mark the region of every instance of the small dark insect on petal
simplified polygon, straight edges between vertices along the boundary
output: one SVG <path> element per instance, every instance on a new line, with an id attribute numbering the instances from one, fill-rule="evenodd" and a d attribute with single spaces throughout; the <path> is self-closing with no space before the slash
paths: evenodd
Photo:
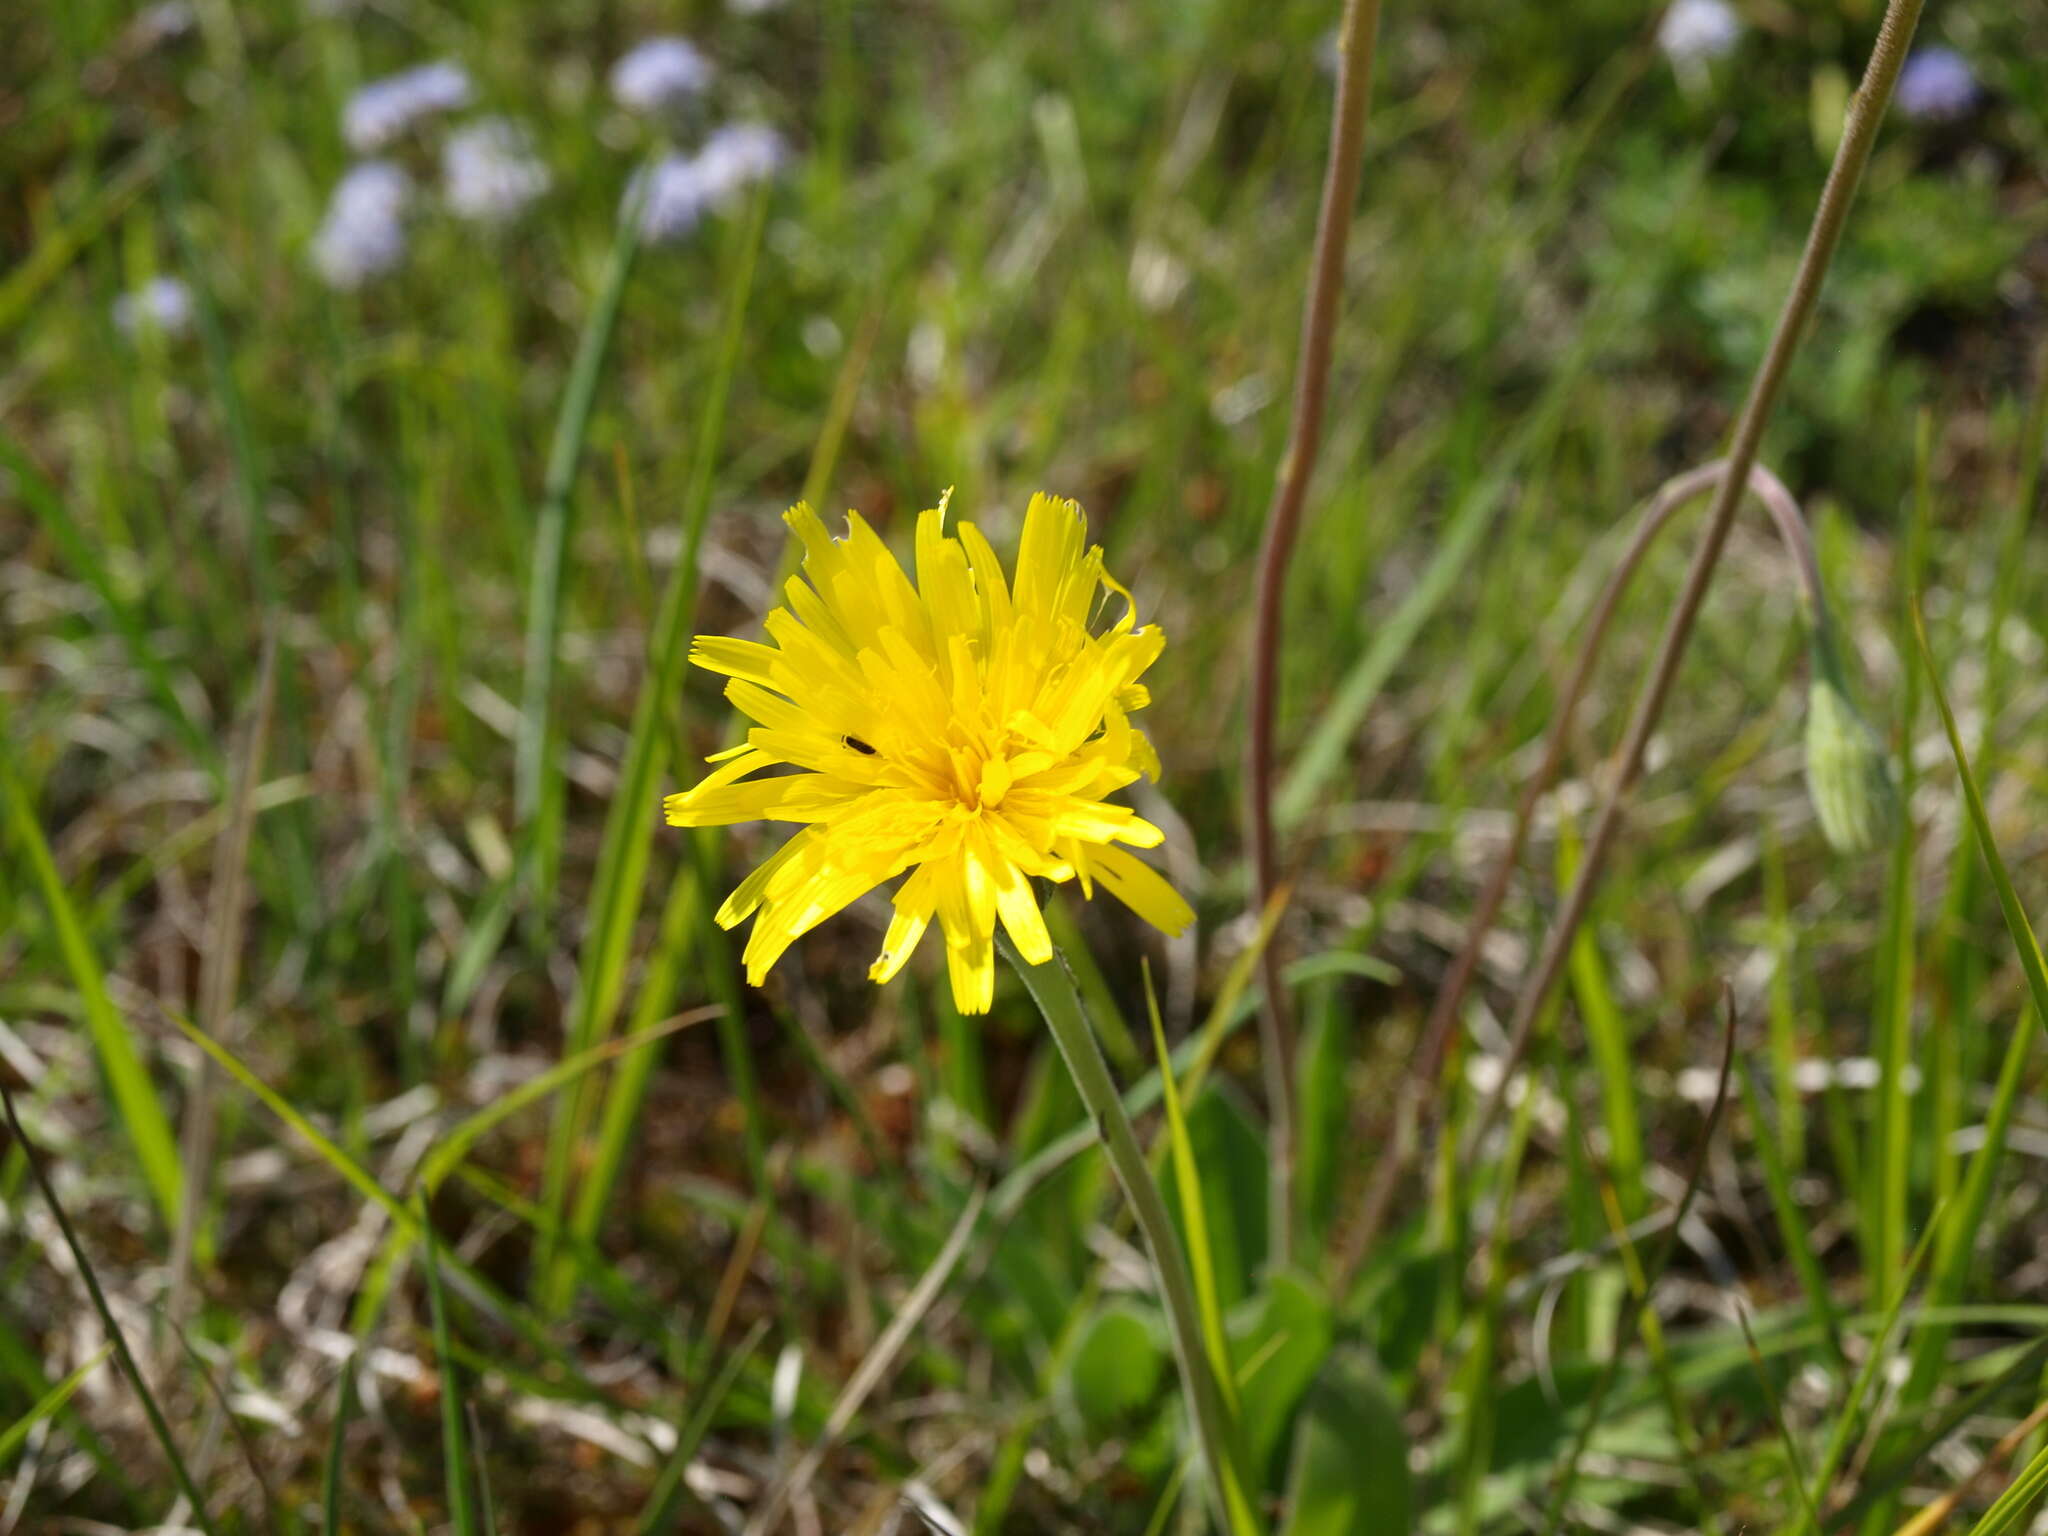
<path id="1" fill-rule="evenodd" d="M 857 737 L 847 735 L 842 737 L 842 744 L 848 748 L 864 755 L 876 755 L 876 748 Z"/>

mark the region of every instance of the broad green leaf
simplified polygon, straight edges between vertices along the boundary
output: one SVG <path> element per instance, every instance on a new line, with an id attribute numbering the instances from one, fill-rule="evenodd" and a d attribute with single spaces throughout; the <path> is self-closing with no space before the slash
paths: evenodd
<path id="1" fill-rule="evenodd" d="M 1317 1286 L 1299 1275 L 1284 1273 L 1271 1276 L 1263 1290 L 1239 1308 L 1231 1321 L 1242 1425 L 1254 1479 L 1264 1479 L 1284 1440 L 1291 1414 L 1330 1356 L 1334 1322 L 1329 1304 Z"/>
<path id="2" fill-rule="evenodd" d="M 1097 1311 L 1082 1330 L 1067 1369 L 1067 1386 L 1075 1407 L 1091 1433 L 1106 1435 L 1128 1429 L 1154 1400 L 1170 1362 L 1160 1322 L 1129 1302 L 1115 1302 Z"/>
<path id="3" fill-rule="evenodd" d="M 1279 1529 L 1280 1536 L 1409 1536 L 1413 1529 L 1414 1492 L 1399 1412 L 1370 1359 L 1361 1353 L 1348 1351 L 1332 1356 L 1302 1400 L 1288 1478 L 1286 1511 Z"/>

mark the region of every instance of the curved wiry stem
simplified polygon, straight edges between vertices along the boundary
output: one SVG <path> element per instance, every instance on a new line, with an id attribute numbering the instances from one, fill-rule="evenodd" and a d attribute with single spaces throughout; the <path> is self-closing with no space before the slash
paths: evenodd
<path id="1" fill-rule="evenodd" d="M 1451 1036 L 1481 956 L 1526 845 L 1540 801 L 1551 790 L 1562 767 L 1579 708 L 1603 649 L 1611 623 L 1652 544 L 1681 510 L 1726 480 L 1729 461 L 1717 460 L 1666 480 L 1643 509 L 1593 608 L 1575 666 L 1555 706 L 1543 756 L 1520 795 L 1508 838 L 1478 899 L 1462 947 L 1444 978 L 1396 1099 L 1399 1128 L 1380 1153 L 1358 1225 L 1348 1234 L 1339 1269 L 1347 1277 L 1372 1244 L 1420 1137 L 1426 1133 L 1437 1102 L 1429 1087 L 1438 1080 Z M 1768 512 L 1796 572 L 1808 621 L 1817 628 L 1826 625 L 1827 609 L 1811 538 L 1797 499 L 1766 466 L 1752 465 L 1748 488 Z"/>
<path id="2" fill-rule="evenodd" d="M 1278 662 L 1286 573 L 1297 537 L 1304 499 L 1320 443 L 1351 210 L 1356 199 L 1381 0 L 1347 0 L 1339 34 L 1339 80 L 1298 364 L 1290 432 L 1265 526 L 1257 578 L 1246 767 L 1248 832 L 1254 880 L 1254 912 L 1265 909 L 1279 883 L 1273 824 L 1273 740 L 1278 690 Z M 1261 961 L 1265 996 L 1261 1019 L 1261 1044 L 1268 1104 L 1272 1234 L 1268 1260 L 1278 1267 L 1290 1262 L 1293 1230 L 1294 1096 L 1293 1042 L 1277 946 L 1269 944 Z"/>
<path id="3" fill-rule="evenodd" d="M 1889 0 L 1861 87 L 1850 103 L 1839 148 L 1824 187 L 1797 273 L 1738 419 L 1727 460 L 1729 467 L 1712 504 L 1709 520 L 1614 763 L 1603 803 L 1588 839 L 1580 867 L 1510 1022 L 1506 1070 L 1475 1120 L 1465 1149 L 1475 1149 L 1497 1119 L 1513 1069 L 1526 1049 L 1532 1029 L 1563 970 L 1574 936 L 1590 905 L 1618 830 L 1624 803 L 1641 770 L 1731 528 L 1742 488 L 1757 457 L 1763 434 L 1817 302 L 1923 6 L 1923 0 Z"/>

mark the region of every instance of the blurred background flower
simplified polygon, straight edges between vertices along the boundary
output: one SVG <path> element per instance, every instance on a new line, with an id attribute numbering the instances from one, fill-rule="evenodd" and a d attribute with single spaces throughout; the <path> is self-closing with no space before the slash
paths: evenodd
<path id="1" fill-rule="evenodd" d="M 1673 0 L 1658 24 L 1657 41 L 1683 84 L 1695 89 L 1704 83 L 1708 66 L 1732 53 L 1740 40 L 1743 28 L 1740 18 L 1727 0 Z"/>
<path id="2" fill-rule="evenodd" d="M 449 61 L 436 61 L 364 85 L 348 100 L 343 113 L 343 135 L 350 148 L 358 154 L 370 154 L 388 147 L 418 123 L 432 116 L 460 110 L 469 104 L 474 92 L 469 76 L 461 66 Z"/>
<path id="3" fill-rule="evenodd" d="M 549 171 L 536 155 L 530 130 L 506 118 L 492 117 L 465 124 L 451 132 L 442 149 L 443 195 L 449 208 L 457 217 L 486 223 L 505 223 L 517 218 L 548 191 L 551 183 Z"/>
<path id="4" fill-rule="evenodd" d="M 194 317 L 193 295 L 183 280 L 168 275 L 155 277 L 138 289 L 121 295 L 115 300 L 112 310 L 113 324 L 122 334 L 131 336 L 146 327 L 168 336 L 183 335 L 190 330 Z"/>
<path id="5" fill-rule="evenodd" d="M 618 59 L 610 70 L 609 83 L 613 98 L 626 109 L 650 115 L 671 114 L 693 102 L 709 87 L 713 68 L 695 46 L 682 37 L 665 36 L 648 39 Z"/>
<path id="6" fill-rule="evenodd" d="M 404 263 L 407 246 L 406 219 L 413 199 L 413 181 L 401 167 L 389 161 L 368 161 L 352 166 L 332 191 L 326 213 L 313 240 L 313 260 L 316 270 L 333 287 L 350 290 L 395 270 Z"/>
<path id="7" fill-rule="evenodd" d="M 1935 123 L 1950 122 L 1969 116 L 1979 104 L 1981 91 L 1976 75 L 1963 55 L 1951 48 L 1937 45 L 1914 51 L 1903 66 L 1896 86 L 1895 101 L 1899 113 L 1912 120 Z"/>

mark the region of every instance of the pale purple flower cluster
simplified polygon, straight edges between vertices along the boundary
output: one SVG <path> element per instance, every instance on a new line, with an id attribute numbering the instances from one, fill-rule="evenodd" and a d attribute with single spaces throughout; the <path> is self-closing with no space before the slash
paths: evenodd
<path id="1" fill-rule="evenodd" d="M 137 13 L 123 34 L 124 45 L 136 53 L 148 52 L 183 39 L 196 31 L 198 23 L 197 15 L 188 0 L 160 0 Z"/>
<path id="2" fill-rule="evenodd" d="M 625 109 L 651 116 L 675 113 L 701 95 L 712 81 L 712 67 L 699 50 L 682 37 L 664 36 L 648 39 L 617 59 L 609 75 L 609 86 L 616 101 Z"/>
<path id="3" fill-rule="evenodd" d="M 629 184 L 624 211 L 637 208 L 641 238 L 655 244 L 672 244 L 691 234 L 706 214 L 725 211 L 751 186 L 774 177 L 789 161 L 789 149 L 780 135 L 764 124 L 732 124 L 715 131 L 695 155 L 670 154 Z"/>
<path id="4" fill-rule="evenodd" d="M 170 276 L 157 276 L 138 289 L 118 296 L 111 308 L 114 327 L 124 336 L 133 336 L 145 329 L 167 336 L 183 335 L 191 329 L 195 313 L 193 295 L 184 281 Z"/>
<path id="5" fill-rule="evenodd" d="M 402 168 L 388 161 L 365 161 L 351 168 L 336 186 L 312 245 L 312 264 L 329 286 L 350 291 L 393 271 L 403 263 L 407 247 L 406 219 L 414 193 L 411 179 Z"/>
<path id="6" fill-rule="evenodd" d="M 522 125 L 501 117 L 489 117 L 460 127 L 449 135 L 442 152 L 443 194 L 448 207 L 459 218 L 489 224 L 505 224 L 517 218 L 549 191 L 551 175 L 534 150 L 531 136 Z"/>
<path id="7" fill-rule="evenodd" d="M 671 151 L 632 178 L 620 214 L 635 219 L 642 238 L 656 244 L 676 243 L 691 234 L 707 215 L 728 210 L 752 187 L 776 176 L 791 160 L 789 145 L 777 131 L 757 122 L 735 122 L 714 130 L 694 152 Z M 393 160 L 363 159 L 337 183 L 311 245 L 311 264 L 330 287 L 352 291 L 396 270 L 406 259 L 415 192 L 411 177 Z M 456 218 L 483 225 L 505 225 L 520 217 L 549 192 L 553 179 L 529 129 L 512 119 L 488 115 L 453 127 L 441 145 L 439 202 Z M 401 71 L 362 87 L 343 109 L 343 136 L 359 155 L 387 149 L 427 119 L 468 108 L 475 94 L 470 77 L 460 64 L 444 60 Z M 704 55 L 685 38 L 659 35 L 634 47 L 616 61 L 608 76 L 612 96 L 623 108 L 664 122 L 657 132 L 675 133 L 685 107 L 709 90 L 716 73 Z"/>
<path id="8" fill-rule="evenodd" d="M 1658 44 L 1680 74 L 1697 74 L 1708 64 L 1731 53 L 1740 39 L 1743 23 L 1727 0 L 1673 0 L 1661 19 L 1657 34 Z"/>
<path id="9" fill-rule="evenodd" d="M 360 154 L 374 153 L 393 143 L 417 123 L 435 115 L 459 110 L 469 105 L 474 91 L 468 74 L 460 65 L 449 61 L 439 61 L 400 72 L 361 87 L 346 104 L 343 115 L 343 135 L 352 150 Z"/>
<path id="10" fill-rule="evenodd" d="M 1911 120 L 1932 123 L 1954 122 L 1969 116 L 1981 102 L 1981 88 L 1969 63 L 1954 49 L 1938 45 L 1916 50 L 1906 61 L 1896 83 L 1894 100 L 1901 115 Z"/>

